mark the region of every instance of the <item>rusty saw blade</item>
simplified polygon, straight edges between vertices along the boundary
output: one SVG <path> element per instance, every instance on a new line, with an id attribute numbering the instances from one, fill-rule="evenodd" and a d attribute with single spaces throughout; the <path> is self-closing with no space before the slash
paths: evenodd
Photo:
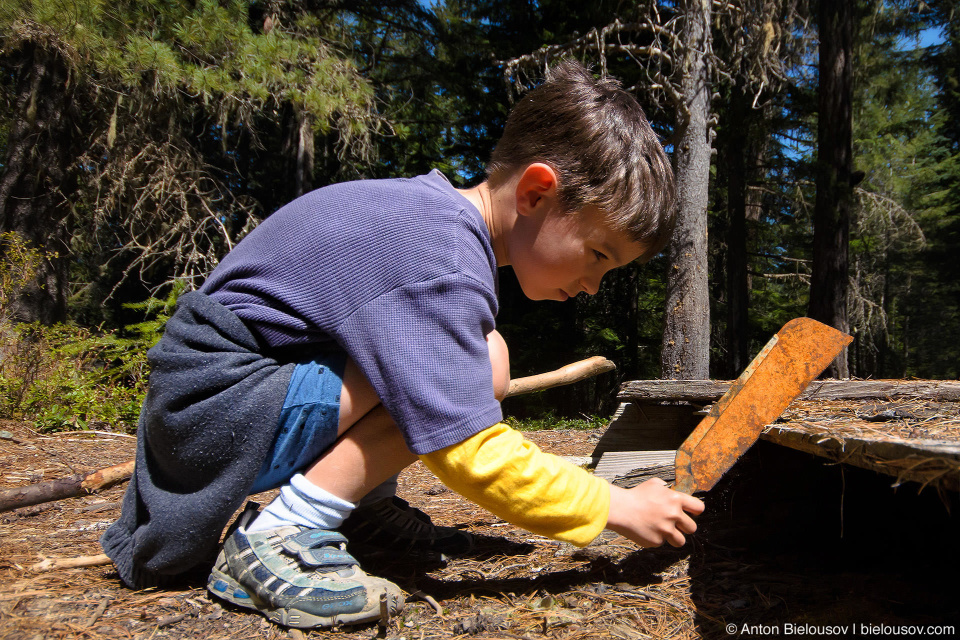
<path id="1" fill-rule="evenodd" d="M 809 318 L 797 318 L 789 322 L 771 339 L 730 388 L 711 408 L 709 412 L 679 448 L 675 459 L 676 479 L 673 489 L 689 494 L 710 490 L 722 476 L 757 439 L 765 426 L 775 420 L 840 353 L 852 340 L 852 336 Z"/>

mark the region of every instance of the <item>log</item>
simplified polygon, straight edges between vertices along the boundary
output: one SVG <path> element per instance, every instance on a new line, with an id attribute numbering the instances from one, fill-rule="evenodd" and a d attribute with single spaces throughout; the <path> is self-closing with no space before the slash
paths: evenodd
<path id="1" fill-rule="evenodd" d="M 897 397 L 906 397 L 937 401 L 960 401 L 960 382 L 940 380 L 814 380 L 799 398 L 804 399 L 838 400 L 881 399 Z M 621 387 L 618 399 L 637 402 L 683 401 L 705 404 L 717 401 L 730 387 L 731 381 L 703 380 L 641 380 L 625 382 Z"/>
<path id="2" fill-rule="evenodd" d="M 507 397 L 545 390 L 553 387 L 570 384 L 589 378 L 616 368 L 615 364 L 602 356 L 595 356 L 584 360 L 569 364 L 554 371 L 511 380 Z"/>
<path id="3" fill-rule="evenodd" d="M 22 487 L 0 490 L 0 512 L 96 492 L 130 478 L 134 468 L 134 460 L 87 474 L 78 474 L 63 478 Z M 554 371 L 512 380 L 508 392 L 507 397 L 543 390 L 557 386 L 569 384 L 615 369 L 614 363 L 601 356 L 595 356 L 578 362 L 572 363 Z"/>
<path id="4" fill-rule="evenodd" d="M 23 487 L 0 490 L 0 512 L 96 492 L 128 479 L 133 473 L 134 461 L 123 463 L 87 474 L 77 474 L 64 478 L 39 483 Z"/>

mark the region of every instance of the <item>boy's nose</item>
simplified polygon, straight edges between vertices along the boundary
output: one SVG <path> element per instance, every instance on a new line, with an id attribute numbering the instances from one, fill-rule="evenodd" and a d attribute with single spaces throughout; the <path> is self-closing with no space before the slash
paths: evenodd
<path id="1" fill-rule="evenodd" d="M 601 280 L 601 277 L 591 277 L 587 276 L 580 280 L 580 288 L 588 295 L 594 295 L 598 292 Z"/>

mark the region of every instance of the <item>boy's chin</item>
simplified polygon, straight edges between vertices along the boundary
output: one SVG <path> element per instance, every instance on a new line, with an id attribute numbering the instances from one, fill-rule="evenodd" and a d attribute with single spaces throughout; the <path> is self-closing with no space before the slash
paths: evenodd
<path id="1" fill-rule="evenodd" d="M 563 302 L 571 298 L 565 291 L 558 289 L 543 291 L 529 291 L 523 289 L 524 294 L 528 299 L 536 301 L 554 301 Z"/>

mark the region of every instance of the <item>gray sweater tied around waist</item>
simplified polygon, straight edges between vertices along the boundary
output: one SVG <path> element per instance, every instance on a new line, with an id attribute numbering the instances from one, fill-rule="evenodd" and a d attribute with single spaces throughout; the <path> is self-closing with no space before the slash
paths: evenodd
<path id="1" fill-rule="evenodd" d="M 169 583 L 173 578 L 213 559 L 224 527 L 246 497 L 273 440 L 294 364 L 284 364 L 262 354 L 256 338 L 233 312 L 200 293 L 194 292 L 181 296 L 177 310 L 167 324 L 163 338 L 148 353 L 150 387 L 139 420 L 135 469 L 123 500 L 121 516 L 101 537 L 101 545 L 116 567 L 124 583 L 135 589 Z"/>

